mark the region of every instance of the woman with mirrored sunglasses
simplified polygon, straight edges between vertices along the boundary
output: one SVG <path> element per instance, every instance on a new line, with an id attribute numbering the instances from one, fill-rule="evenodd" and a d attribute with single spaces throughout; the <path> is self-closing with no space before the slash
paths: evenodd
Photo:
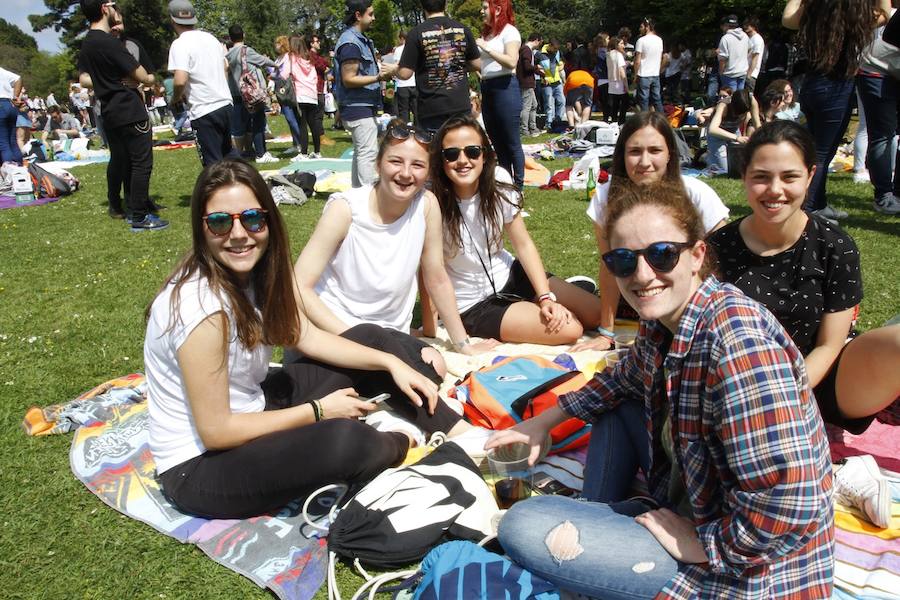
<path id="1" fill-rule="evenodd" d="M 455 292 L 456 303 L 467 331 L 473 335 L 506 341 L 551 344 L 568 344 L 577 340 L 583 332 L 583 319 L 600 313 L 598 297 L 546 273 L 540 256 L 526 228 L 521 214 L 522 194 L 510 185 L 508 173 L 497 167 L 497 159 L 484 131 L 471 116 L 449 119 L 438 132 L 431 148 L 432 189 L 440 204 L 444 230 L 444 257 Z M 515 257 L 503 248 L 504 235 L 516 251 Z M 430 334 L 427 304 L 423 302 L 423 319 Z"/>
<path id="2" fill-rule="evenodd" d="M 706 231 L 713 231 L 727 223 L 729 211 L 714 190 L 700 179 L 682 175 L 675 133 L 663 114 L 655 112 L 643 112 L 628 118 L 621 131 L 614 150 L 609 180 L 598 185 L 586 211 L 592 222 L 600 256 L 611 249 L 604 236 L 607 207 L 612 200 L 632 186 L 649 185 L 663 180 L 682 187 L 700 214 Z M 607 269 L 600 265 L 598 279 L 600 311 L 594 320 L 599 322 L 594 340 L 576 345 L 573 350 L 606 350 L 612 347 L 617 314 L 633 319 L 633 313 L 621 299 L 615 280 Z"/>
<path id="3" fill-rule="evenodd" d="M 426 412 L 437 403 L 437 385 L 393 354 L 368 347 L 369 332 L 360 330 L 353 336 L 338 336 L 320 329 L 307 319 L 291 269 L 289 244 L 285 226 L 266 185 L 256 169 L 245 162 L 225 160 L 205 168 L 197 180 L 191 200 L 192 248 L 173 271 L 148 309 L 144 354 L 148 391 L 150 447 L 163 493 L 182 511 L 212 518 L 246 518 L 272 511 L 327 483 L 363 483 L 388 467 L 399 463 L 413 443 L 412 436 L 398 432 L 381 432 L 358 420 L 376 407 L 362 397 L 388 391 L 396 409 Z M 305 359 L 269 374 L 269 364 L 274 344 L 296 349 Z"/>
<path id="4" fill-rule="evenodd" d="M 541 495 L 515 504 L 500 521 L 498 537 L 508 555 L 528 570 L 570 591 L 607 600 L 642 598 L 723 598 L 747 600 L 758 598 L 831 598 L 833 570 L 833 519 L 830 455 L 825 433 L 808 386 L 803 357 L 776 319 L 761 305 L 712 275 L 701 219 L 682 189 L 664 182 L 630 189 L 609 204 L 605 234 L 613 249 L 603 257 L 624 297 L 642 318 L 637 340 L 629 353 L 612 368 L 598 372 L 585 388 L 559 397 L 558 405 L 533 418 L 492 436 L 487 448 L 518 441 L 531 444 L 533 460 L 550 429 L 573 415 L 594 424 L 584 475 L 583 499 Z M 638 467 L 646 478 L 647 496 L 629 495 Z"/>
<path id="5" fill-rule="evenodd" d="M 380 346 L 389 343 L 397 347 L 409 364 L 434 381 L 440 382 L 447 370 L 440 353 L 425 342 L 410 335 L 419 271 L 425 289 L 437 299 L 436 305 L 453 343 L 460 352 L 473 355 L 496 346 L 495 340 L 472 344 L 456 308 L 453 286 L 444 269 L 440 210 L 433 194 L 423 189 L 428 175 L 430 133 L 395 120 L 389 124 L 379 147 L 376 166 L 377 184 L 331 195 L 321 217 L 295 265 L 295 272 L 309 318 L 318 326 L 333 333 L 342 335 L 363 324 L 378 328 L 382 332 L 375 344 Z M 467 430 L 469 425 L 441 401 L 432 416 L 404 412 L 400 414 L 428 433 L 442 432 L 453 438 Z"/>

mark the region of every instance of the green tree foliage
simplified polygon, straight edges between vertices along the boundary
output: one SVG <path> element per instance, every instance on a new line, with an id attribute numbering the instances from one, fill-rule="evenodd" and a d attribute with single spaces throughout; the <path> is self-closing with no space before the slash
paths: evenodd
<path id="1" fill-rule="evenodd" d="M 393 48 L 396 44 L 399 28 L 395 20 L 393 4 L 388 0 L 375 0 L 373 3 L 373 8 L 375 19 L 367 34 L 372 40 L 376 49 L 382 51 L 386 49 Z"/>

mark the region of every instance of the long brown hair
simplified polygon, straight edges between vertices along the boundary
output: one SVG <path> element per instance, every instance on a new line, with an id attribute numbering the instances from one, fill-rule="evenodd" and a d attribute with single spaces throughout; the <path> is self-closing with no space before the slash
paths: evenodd
<path id="1" fill-rule="evenodd" d="M 305 60 L 309 60 L 309 51 L 305 40 L 303 36 L 297 35 L 291 35 L 288 40 L 289 48 L 289 52 L 294 55 L 296 55 Z"/>
<path id="2" fill-rule="evenodd" d="M 611 240 L 611 235 L 618 221 L 628 213 L 636 208 L 646 206 L 654 208 L 669 215 L 673 221 L 687 236 L 687 243 L 692 244 L 705 239 L 706 234 L 702 219 L 697 209 L 688 196 L 683 186 L 674 185 L 673 182 L 664 180 L 647 185 L 629 185 L 613 200 L 608 203 L 604 233 L 607 240 Z M 715 274 L 716 259 L 709 244 L 707 245 L 704 261 L 699 274 L 702 280 L 711 274 Z M 657 240 L 661 241 L 675 241 L 673 240 Z"/>
<path id="3" fill-rule="evenodd" d="M 453 185 L 444 169 L 444 162 L 442 154 L 443 140 L 450 131 L 460 128 L 469 127 L 476 131 L 481 139 L 483 167 L 478 183 L 481 213 L 486 225 L 486 234 L 491 250 L 499 249 L 503 240 L 502 203 L 508 203 L 522 209 L 522 195 L 513 185 L 497 181 L 494 174 L 497 163 L 496 153 L 491 146 L 487 135 L 477 120 L 468 115 L 450 118 L 438 131 L 430 147 L 430 163 L 432 190 L 440 206 L 444 225 L 445 247 L 459 251 L 464 247 L 461 235 L 462 216 Z"/>
<path id="4" fill-rule="evenodd" d="M 632 183 L 629 178 L 625 165 L 626 144 L 632 135 L 645 127 L 652 127 L 664 138 L 669 155 L 669 159 L 662 180 L 667 181 L 685 191 L 681 176 L 680 159 L 674 131 L 668 121 L 662 113 L 646 111 L 630 116 L 623 125 L 615 147 L 610 172 L 611 177 L 609 195 L 610 201 L 619 194 L 620 190 Z"/>
<path id="5" fill-rule="evenodd" d="M 800 23 L 798 41 L 805 50 L 811 70 L 827 75 L 831 74 L 848 79 L 852 78 L 857 70 L 861 53 L 872 41 L 877 24 L 877 0 L 804 0 Z M 842 73 L 833 71 L 844 60 Z"/>
<path id="6" fill-rule="evenodd" d="M 229 322 L 233 318 L 236 332 L 241 344 L 251 350 L 259 344 L 293 346 L 298 343 L 301 333 L 301 323 L 296 300 L 289 242 L 284 222 L 265 182 L 255 168 L 241 160 L 224 160 L 205 167 L 196 181 L 191 200 L 192 249 L 185 255 L 165 282 L 162 289 L 170 284 L 174 286 L 170 301 L 170 329 L 176 325 L 180 306 L 180 291 L 183 285 L 196 276 L 207 279 L 210 291 L 227 306 L 225 336 L 230 329 Z M 244 185 L 250 189 L 263 209 L 267 211 L 268 248 L 250 273 L 250 285 L 256 305 L 251 302 L 234 273 L 217 261 L 210 251 L 206 240 L 204 218 L 208 201 L 217 190 L 236 185 Z"/>

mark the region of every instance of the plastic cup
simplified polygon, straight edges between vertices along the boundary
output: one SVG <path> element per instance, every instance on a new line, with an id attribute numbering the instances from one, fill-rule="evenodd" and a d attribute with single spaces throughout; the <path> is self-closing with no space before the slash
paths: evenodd
<path id="1" fill-rule="evenodd" d="M 502 509 L 507 509 L 517 502 L 531 496 L 533 479 L 533 468 L 527 463 L 531 447 L 524 443 L 514 443 L 491 449 L 487 454 L 487 458 L 491 475 L 494 482 L 494 490 L 498 505 Z"/>
<path id="2" fill-rule="evenodd" d="M 615 349 L 628 349 L 634 345 L 637 335 L 633 333 L 619 333 L 614 336 L 614 345 Z"/>
<path id="3" fill-rule="evenodd" d="M 612 369 L 615 365 L 617 363 L 622 360 L 629 350 L 626 348 L 621 348 L 619 349 L 613 350 L 607 353 L 604 358 L 605 360 L 605 369 Z"/>

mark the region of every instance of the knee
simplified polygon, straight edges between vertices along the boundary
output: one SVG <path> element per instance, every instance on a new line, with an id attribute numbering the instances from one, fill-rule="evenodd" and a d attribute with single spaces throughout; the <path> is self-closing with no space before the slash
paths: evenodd
<path id="1" fill-rule="evenodd" d="M 533 563 L 542 553 L 542 547 L 547 551 L 545 556 L 557 564 L 575 559 L 585 551 L 581 543 L 581 533 L 576 525 L 564 516 L 565 510 L 561 510 L 558 498 L 537 497 L 515 504 L 504 516 L 499 525 L 498 538 L 504 549 L 518 562 Z M 532 557 L 532 561 L 527 560 L 528 555 Z"/>
<path id="2" fill-rule="evenodd" d="M 422 348 L 421 355 L 422 359 L 425 363 L 430 364 L 437 374 L 443 379 L 447 372 L 447 366 L 442 354 L 432 347 Z"/>

